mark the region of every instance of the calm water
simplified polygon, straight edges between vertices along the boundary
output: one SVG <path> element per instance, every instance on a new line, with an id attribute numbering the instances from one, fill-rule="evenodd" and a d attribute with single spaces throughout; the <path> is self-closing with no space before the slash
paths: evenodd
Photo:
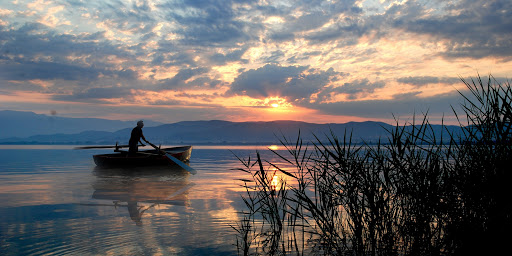
<path id="1" fill-rule="evenodd" d="M 255 157 L 256 148 L 269 160 L 280 162 L 266 147 L 225 147 L 194 147 L 190 165 L 199 172 L 194 176 L 179 168 L 141 168 L 129 171 L 121 169 L 97 169 L 91 155 L 112 152 L 108 149 L 72 150 L 72 146 L 0 146 L 0 255 L 60 255 L 64 254 L 87 255 L 236 255 L 235 232 L 229 225 L 238 221 L 237 211 L 244 209 L 240 194 L 244 192 L 240 179 L 248 178 L 246 174 L 232 169 L 243 167 L 230 150 L 242 157 Z"/>

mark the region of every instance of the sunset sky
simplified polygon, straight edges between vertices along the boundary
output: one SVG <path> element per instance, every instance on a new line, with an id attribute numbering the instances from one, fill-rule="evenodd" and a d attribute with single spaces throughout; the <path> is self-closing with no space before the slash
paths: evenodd
<path id="1" fill-rule="evenodd" d="M 402 119 L 428 111 L 432 123 L 440 122 L 443 116 L 449 123 L 454 121 L 450 105 L 457 105 L 462 101 L 456 90 L 465 88 L 460 78 L 470 79 L 491 74 L 499 81 L 507 81 L 512 73 L 512 1 L 508 0 L 434 0 L 426 1 L 402 0 L 330 0 L 105 0 L 2 0 L 0 4 L 0 110 L 15 110 L 67 117 L 91 117 L 124 120 L 147 119 L 168 123 L 191 120 L 265 121 L 276 120 L 295 120 L 319 123 L 342 123 L 350 121 L 374 120 L 392 122 L 393 116 Z"/>

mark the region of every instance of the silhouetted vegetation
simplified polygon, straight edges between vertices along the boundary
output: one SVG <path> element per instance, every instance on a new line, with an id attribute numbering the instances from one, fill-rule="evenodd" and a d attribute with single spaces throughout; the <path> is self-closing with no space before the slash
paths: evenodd
<path id="1" fill-rule="evenodd" d="M 470 81 L 462 80 L 470 91 L 469 95 L 461 94 L 463 115 L 457 115 L 463 134 L 452 134 L 447 130 L 441 134 L 435 134 L 426 115 L 417 123 L 414 119 L 408 129 L 397 122 L 395 128 L 389 131 L 389 135 L 374 145 L 357 145 L 352 143 L 350 132 L 346 132 L 342 137 L 332 134 L 327 136 L 329 142 L 324 144 L 320 138 L 310 144 L 302 141 L 300 134 L 296 140 L 281 139 L 287 153 L 274 152 L 286 162 L 286 166 L 278 166 L 261 158 L 258 153 L 256 159 L 240 159 L 244 166 L 241 170 L 251 174 L 252 179 L 244 182 L 247 192 L 243 198 L 248 209 L 242 213 L 243 219 L 233 227 L 238 233 L 237 246 L 241 255 L 267 254 L 272 255 L 461 255 L 489 254 L 504 249 L 512 236 L 512 200 L 510 187 L 512 164 L 511 108 L 512 94 L 510 82 L 500 84 L 491 76 L 486 80 L 478 79 Z M 275 177 L 283 177 L 277 183 Z"/>

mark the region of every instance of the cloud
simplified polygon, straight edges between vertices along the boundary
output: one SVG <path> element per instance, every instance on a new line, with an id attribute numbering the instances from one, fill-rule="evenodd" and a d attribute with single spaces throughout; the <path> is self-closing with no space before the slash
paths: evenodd
<path id="1" fill-rule="evenodd" d="M 266 38 L 271 39 L 269 40 L 281 42 L 290 41 L 294 39 L 295 38 L 295 34 L 293 32 L 280 30 L 281 31 L 272 31 Z"/>
<path id="2" fill-rule="evenodd" d="M 70 55 L 75 55 L 92 54 L 94 50 L 117 55 L 127 55 L 125 51 L 120 50 L 118 46 L 101 43 L 95 41 L 102 38 L 103 33 L 99 32 L 93 33 L 85 33 L 77 35 L 58 33 L 50 28 L 39 23 L 26 23 L 19 28 L 0 29 L 0 39 L 3 43 L 0 54 L 4 56 L 10 56 L 14 55 L 21 56 L 26 59 L 32 59 L 43 56 L 51 56 L 52 60 L 57 61 L 66 61 Z"/>
<path id="3" fill-rule="evenodd" d="M 334 81 L 345 74 L 340 72 L 336 72 L 332 69 L 325 71 L 304 66 L 280 66 L 272 64 L 268 64 L 260 68 L 253 69 L 243 72 L 235 79 L 226 95 L 246 95 L 254 98 L 279 97 L 287 98 L 290 101 L 299 101 L 309 99 L 312 94 L 316 93 L 332 81 Z"/>
<path id="4" fill-rule="evenodd" d="M 159 42 L 159 48 L 155 50 L 150 63 L 148 64 L 166 67 L 197 66 L 196 61 L 193 59 L 196 57 L 195 53 L 188 51 L 179 51 L 180 48 L 171 43 L 165 42 Z"/>
<path id="5" fill-rule="evenodd" d="M 108 69 L 114 65 L 106 61 L 106 56 L 115 56 L 124 58 L 128 58 L 132 54 L 123 50 L 117 45 L 113 45 L 107 42 L 95 42 L 103 37 L 103 33 L 86 33 L 79 35 L 59 34 L 47 27 L 38 23 L 27 23 L 17 29 L 0 30 L 0 41 L 3 45 L 0 49 L 0 59 L 5 68 L 8 68 L 10 72 L 30 78 L 50 79 L 59 78 L 69 80 L 95 79 L 100 72 L 105 73 L 112 73 L 113 71 Z M 11 77 L 16 75 L 3 74 Z"/>
<path id="6" fill-rule="evenodd" d="M 346 25 L 334 24 L 328 27 L 317 32 L 311 33 L 305 37 L 307 39 L 315 43 L 335 40 L 342 39 L 347 43 L 342 44 L 346 46 L 349 45 L 354 45 L 357 43 L 357 39 L 366 33 L 366 28 L 360 26 L 356 23 L 352 24 Z"/>
<path id="7" fill-rule="evenodd" d="M 477 59 L 491 56 L 498 57 L 512 56 L 512 21 L 512 2 L 507 0 L 495 0 L 491 1 L 485 0 L 463 0 L 452 2 L 439 2 L 439 7 L 436 12 L 431 12 L 428 8 L 423 6 L 417 1 L 409 1 L 402 5 L 397 5 L 387 11 L 386 15 L 393 19 L 393 27 L 404 29 L 410 32 L 433 36 L 435 40 L 444 40 L 440 42 L 445 43 L 446 49 L 439 54 L 448 58 L 460 58 L 467 57 Z"/>
<path id="8" fill-rule="evenodd" d="M 247 47 L 245 47 L 241 49 L 234 49 L 230 52 L 224 54 L 222 53 L 216 53 L 212 54 L 209 58 L 212 64 L 219 65 L 223 65 L 231 62 L 235 62 L 240 61 L 243 63 L 247 63 L 249 61 L 242 59 L 243 54 L 247 51 Z"/>
<path id="9" fill-rule="evenodd" d="M 357 80 L 350 82 L 345 83 L 340 86 L 330 86 L 324 89 L 318 96 L 319 100 L 322 101 L 328 100 L 332 100 L 334 95 L 342 94 L 346 95 L 349 100 L 353 100 L 362 97 L 366 96 L 372 93 L 377 89 L 385 87 L 385 83 L 382 81 L 371 82 L 367 79 L 360 79 L 362 80 Z"/>
<path id="10" fill-rule="evenodd" d="M 181 43 L 202 46 L 234 46 L 241 41 L 246 41 L 252 38 L 252 34 L 246 32 L 250 24 L 237 18 L 237 13 L 232 7 L 237 4 L 251 3 L 253 1 L 240 1 L 228 0 L 224 1 L 206 0 L 196 1 L 192 1 L 185 1 L 169 2 L 159 5 L 160 9 L 164 10 L 166 20 L 174 21 L 182 26 L 174 31 L 182 36 Z"/>
<path id="11" fill-rule="evenodd" d="M 169 79 L 166 79 L 159 81 L 162 89 L 182 89 L 186 88 L 190 89 L 194 87 L 201 88 L 215 87 L 221 83 L 221 81 L 210 78 L 202 75 L 205 74 L 210 70 L 206 68 L 186 68 L 181 70 L 173 77 Z"/>
<path id="12" fill-rule="evenodd" d="M 62 79 L 65 80 L 73 80 L 92 81 L 97 79 L 100 73 L 100 71 L 96 69 L 88 67 L 83 67 L 67 64 L 62 64 L 53 62 L 41 61 L 37 62 L 20 60 L 20 61 L 0 61 L 0 78 L 7 80 L 21 81 L 37 79 L 46 80 Z"/>
<path id="13" fill-rule="evenodd" d="M 397 81 L 398 82 L 411 85 L 418 87 L 419 87 L 431 84 L 439 84 L 437 83 L 446 84 L 451 84 L 460 83 L 461 79 L 460 78 L 450 77 L 444 77 L 438 78 L 440 77 L 426 76 L 418 76 L 414 77 L 410 76 L 408 77 L 401 77 L 396 79 Z"/>
<path id="14" fill-rule="evenodd" d="M 262 61 L 262 62 L 266 63 L 279 64 L 281 59 L 285 57 L 285 53 L 284 52 L 280 50 L 276 50 L 276 51 L 271 52 L 271 55 L 263 58 Z"/>
<path id="15" fill-rule="evenodd" d="M 202 68 L 194 68 L 190 69 L 183 69 L 178 72 L 172 79 L 167 79 L 168 83 L 172 84 L 182 82 L 187 80 L 194 76 L 202 74 L 208 72 L 208 69 Z"/>
<path id="16" fill-rule="evenodd" d="M 114 0 L 116 1 L 81 2 L 75 1 L 69 1 L 65 3 L 71 8 L 83 13 L 90 14 L 95 21 L 102 22 L 111 29 L 115 29 L 125 33 L 140 34 L 145 34 L 150 32 L 157 24 L 158 13 L 154 12 L 153 11 L 147 1 L 135 1 L 130 4 L 125 1 Z"/>
<path id="17" fill-rule="evenodd" d="M 76 102 L 74 101 L 93 102 L 98 102 L 98 100 L 105 100 L 119 98 L 123 98 L 132 95 L 131 90 L 132 89 L 120 87 L 92 87 L 94 88 L 89 88 L 82 91 L 74 92 L 68 95 L 55 95 L 51 98 L 58 101 L 71 101 Z"/>
<path id="18" fill-rule="evenodd" d="M 292 56 L 287 59 L 286 58 L 286 62 L 293 64 L 295 63 L 307 61 L 312 58 L 320 56 L 322 56 L 323 52 L 321 51 L 307 51 L 306 49 L 306 51 L 298 53 L 297 54 Z"/>
<path id="19" fill-rule="evenodd" d="M 373 119 L 386 118 L 391 119 L 392 116 L 400 117 L 404 116 L 409 117 L 415 114 L 429 113 L 432 115 L 442 116 L 443 114 L 447 116 L 452 115 L 451 106 L 457 107 L 462 101 L 461 96 L 457 93 L 449 93 L 433 97 L 423 98 L 416 96 L 420 93 L 414 92 L 404 94 L 399 94 L 395 95 L 393 100 L 375 100 L 347 101 L 303 105 L 310 108 L 319 110 L 322 114 L 336 115 L 355 116 Z"/>
<path id="20" fill-rule="evenodd" d="M 273 14 L 283 18 L 285 24 L 279 27 L 270 29 L 267 38 L 279 42 L 303 38 L 311 42 L 309 44 L 317 44 L 335 40 L 345 40 L 350 37 L 360 37 L 365 27 L 361 26 L 359 18 L 362 14 L 362 9 L 357 5 L 357 1 L 329 1 L 318 0 L 314 1 L 300 1 L 284 7 L 279 6 L 280 12 Z"/>
<path id="21" fill-rule="evenodd" d="M 289 78 L 294 78 L 299 76 L 307 67 L 294 66 L 284 67 L 269 64 L 259 68 L 246 71 L 240 74 L 231 85 L 231 87 L 227 94 L 247 95 L 254 98 L 264 98 L 270 96 L 280 96 L 285 88 L 289 86 L 287 82 Z"/>
<path id="22" fill-rule="evenodd" d="M 136 91 L 143 95 L 174 94 L 178 91 L 183 102 L 200 101 L 205 104 L 234 106 L 232 96 L 258 101 L 273 97 L 279 97 L 292 105 L 312 108 L 326 113 L 353 114 L 372 116 L 377 113 L 406 111 L 407 104 L 440 103 L 437 99 L 419 97 L 432 94 L 433 85 L 450 85 L 460 82 L 456 75 L 467 75 L 476 70 L 498 72 L 497 76 L 506 77 L 512 56 L 512 2 L 507 0 L 409 1 L 345 0 L 338 1 L 322 0 L 269 1 L 240 0 L 106 1 L 45 1 L 46 5 L 27 5 L 28 1 L 7 1 L 0 9 L 0 79 L 7 86 L 2 90 L 16 95 L 16 91 L 44 92 L 57 102 L 75 100 L 85 102 L 131 101 L 134 97 L 131 92 Z M 375 95 L 390 95 L 387 86 L 402 85 L 403 91 L 391 100 L 360 101 Z M 174 104 L 175 98 L 155 103 L 149 99 L 146 104 Z M 41 23 L 44 17 L 54 18 L 50 27 Z M 236 120 L 234 109 L 229 116 Z M 216 111 L 226 110 L 219 106 Z"/>

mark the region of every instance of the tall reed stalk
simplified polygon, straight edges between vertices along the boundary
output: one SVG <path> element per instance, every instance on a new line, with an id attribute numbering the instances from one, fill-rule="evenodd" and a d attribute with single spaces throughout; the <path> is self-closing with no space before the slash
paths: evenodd
<path id="1" fill-rule="evenodd" d="M 283 138 L 281 142 L 286 149 L 286 155 L 273 151 L 292 168 L 280 167 L 261 158 L 258 153 L 256 159 L 240 159 L 244 166 L 241 170 L 251 174 L 252 179 L 244 181 L 247 193 L 242 197 L 247 207 L 243 213 L 243 219 L 233 227 L 238 232 L 237 245 L 240 255 L 462 255 L 469 253 L 491 253 L 504 249 L 512 236 L 512 193 L 508 185 L 511 180 L 512 151 L 511 118 L 512 89 L 509 82 L 500 84 L 490 76 L 488 80 L 477 79 L 470 82 L 463 80 L 471 95 L 460 94 L 465 101 L 461 104 L 465 116 L 459 120 L 462 133 L 455 134 L 446 129 L 440 134 L 435 132 L 426 115 L 417 124 L 416 120 L 402 125 L 397 121 L 396 126 L 376 144 L 355 145 L 347 131 L 341 138 L 332 133 L 307 145 L 300 136 L 294 141 Z M 287 177 L 276 184 L 274 177 L 278 172 Z"/>

